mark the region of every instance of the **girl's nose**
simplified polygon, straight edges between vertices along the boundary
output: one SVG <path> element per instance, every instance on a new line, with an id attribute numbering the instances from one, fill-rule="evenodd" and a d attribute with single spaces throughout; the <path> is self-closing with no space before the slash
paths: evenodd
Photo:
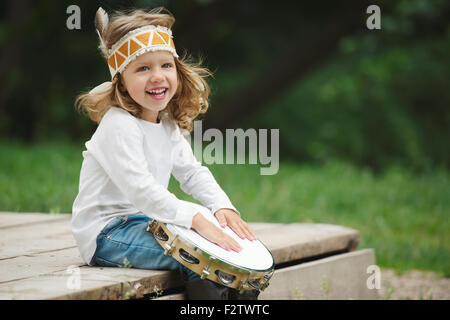
<path id="1" fill-rule="evenodd" d="M 163 79 L 162 73 L 158 70 L 158 71 L 153 72 L 151 76 L 151 81 L 154 82 L 161 82 Z"/>

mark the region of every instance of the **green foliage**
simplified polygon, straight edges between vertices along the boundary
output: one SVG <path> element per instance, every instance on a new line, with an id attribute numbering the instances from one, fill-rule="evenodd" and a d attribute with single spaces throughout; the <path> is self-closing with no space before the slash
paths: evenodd
<path id="1" fill-rule="evenodd" d="M 368 55 L 360 52 L 352 46 L 353 40 L 349 39 L 343 43 L 344 51 L 350 51 L 343 54 L 306 79 L 299 82 L 266 107 L 265 111 L 243 126 L 254 127 L 280 128 L 280 138 L 285 156 L 299 160 L 326 161 L 331 158 L 344 160 L 378 169 L 386 167 L 393 163 L 423 170 L 435 165 L 450 166 L 450 150 L 447 146 L 450 136 L 449 126 L 450 122 L 450 92 L 445 89 L 450 68 L 449 60 L 450 44 L 450 31 L 442 40 L 431 40 L 408 46 L 404 45 L 382 50 L 375 55 Z"/>
<path id="2" fill-rule="evenodd" d="M 56 143 L 50 143 L 31 145 L 15 142 L 0 141 L 0 148 L 0 194 L 0 211 L 19 211 L 61 213 L 70 212 L 74 198 L 78 190 L 78 182 L 82 159 L 80 148 L 81 144 L 76 146 L 72 144 Z"/>

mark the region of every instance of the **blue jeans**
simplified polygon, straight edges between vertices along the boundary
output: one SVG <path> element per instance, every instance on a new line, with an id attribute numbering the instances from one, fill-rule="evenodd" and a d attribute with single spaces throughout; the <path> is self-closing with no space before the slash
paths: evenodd
<path id="1" fill-rule="evenodd" d="M 146 231 L 148 224 L 152 219 L 144 215 L 129 215 L 125 216 L 117 217 L 106 225 L 97 238 L 97 248 L 94 254 L 92 261 L 96 265 L 108 267 L 130 267 L 142 269 L 159 270 L 170 270 L 179 272 L 186 282 L 201 279 L 198 275 L 184 266 L 169 255 L 164 255 L 164 250 L 154 238 L 152 234 Z"/>

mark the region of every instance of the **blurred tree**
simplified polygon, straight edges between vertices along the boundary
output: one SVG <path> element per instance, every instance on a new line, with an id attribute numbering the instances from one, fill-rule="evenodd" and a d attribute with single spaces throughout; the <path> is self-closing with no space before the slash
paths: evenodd
<path id="1" fill-rule="evenodd" d="M 0 25 L 0 44 L 2 48 L 0 55 L 0 78 L 2 82 L 0 86 L 0 127 L 7 127 L 7 121 L 20 117 L 20 113 L 17 109 L 11 108 L 6 108 L 9 96 L 19 87 L 24 76 L 23 70 L 18 67 L 23 59 L 25 58 L 24 43 L 22 35 L 26 29 L 32 9 L 30 1 L 13 1 L 5 8 L 5 2 L 0 9 L 2 13 L 1 20 L 3 21 Z M 32 127 L 21 133 L 26 139 L 30 139 L 33 133 Z"/>
<path id="2" fill-rule="evenodd" d="M 297 161 L 315 161 L 338 157 L 364 165 L 383 167 L 393 161 L 419 167 L 436 164 L 450 166 L 449 153 L 445 143 L 449 138 L 449 110 L 450 92 L 446 89 L 449 66 L 449 2 L 444 0 L 358 1 L 311 2 L 291 1 L 270 2 L 264 1 L 189 0 L 181 1 L 170 0 L 76 1 L 81 10 L 82 30 L 66 29 L 66 9 L 72 1 L 4 1 L 0 3 L 0 135 L 32 142 L 47 139 L 87 140 L 95 129 L 95 125 L 75 112 L 73 105 L 76 95 L 108 79 L 107 65 L 98 52 L 93 20 L 97 8 L 101 6 L 108 11 L 131 7 L 149 8 L 163 5 L 175 15 L 174 33 L 178 50 L 192 52 L 194 57 L 203 56 L 206 64 L 216 74 L 212 82 L 211 108 L 202 118 L 206 128 L 259 127 L 280 128 L 282 154 Z M 366 27 L 366 9 L 369 3 L 380 5 L 382 30 L 369 31 Z"/>
<path id="3" fill-rule="evenodd" d="M 391 12 L 382 10 L 382 30 L 374 32 L 367 31 L 342 38 L 338 50 L 322 67 L 315 70 L 302 79 L 297 80 L 292 88 L 268 103 L 252 119 L 239 121 L 236 125 L 246 127 L 277 127 L 281 124 L 280 136 L 284 157 L 299 161 L 326 161 L 331 158 L 338 158 L 378 169 L 394 163 L 421 170 L 437 165 L 450 166 L 450 149 L 446 146 L 450 136 L 450 93 L 445 88 L 448 84 L 447 76 L 450 71 L 450 52 L 449 3 L 444 1 L 426 2 L 417 0 L 395 2 Z"/>
<path id="4" fill-rule="evenodd" d="M 260 20 L 252 17 L 254 32 L 252 36 L 262 43 L 266 41 L 270 44 L 261 50 L 265 52 L 263 62 L 258 68 L 256 75 L 247 83 L 224 99 L 219 101 L 216 112 L 206 119 L 206 127 L 212 127 L 222 129 L 232 126 L 236 123 L 236 114 L 241 118 L 247 118 L 252 116 L 268 103 L 286 92 L 293 84 L 310 72 L 318 68 L 326 61 L 336 53 L 340 40 L 346 36 L 359 32 L 365 27 L 365 9 L 368 2 L 355 0 L 340 2 L 333 6 L 331 11 L 323 11 L 323 4 L 317 3 L 313 4 L 307 3 L 295 2 L 275 7 L 270 2 L 266 2 L 261 11 L 266 13 L 265 19 Z M 251 46 L 243 42 L 241 49 L 252 54 L 260 45 Z M 275 43 L 269 43 L 278 38 L 283 40 L 283 46 L 278 50 L 274 50 Z M 308 20 L 309 15 L 314 18 Z M 235 34 L 240 34 L 237 29 Z"/>

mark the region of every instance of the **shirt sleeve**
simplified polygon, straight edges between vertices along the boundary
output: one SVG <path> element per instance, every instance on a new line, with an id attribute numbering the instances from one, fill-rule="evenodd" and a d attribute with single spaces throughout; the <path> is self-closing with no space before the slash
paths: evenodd
<path id="1" fill-rule="evenodd" d="M 106 113 L 92 138 L 86 145 L 88 150 L 99 163 L 113 182 L 136 209 L 152 218 L 162 222 L 175 224 L 190 228 L 192 224 L 192 218 L 197 212 L 196 208 L 179 199 L 156 180 L 147 167 L 147 160 L 144 153 L 144 138 L 141 130 L 133 117 L 122 114 L 110 114 Z"/>
<path id="2" fill-rule="evenodd" d="M 213 215 L 216 211 L 222 208 L 228 208 L 240 215 L 239 211 L 235 208 L 226 194 L 219 185 L 209 169 L 196 160 L 189 142 L 180 134 L 177 143 L 174 148 L 173 157 L 173 165 L 172 174 L 180 183 L 180 188 L 186 193 L 192 196 L 199 201 L 210 210 Z"/>

